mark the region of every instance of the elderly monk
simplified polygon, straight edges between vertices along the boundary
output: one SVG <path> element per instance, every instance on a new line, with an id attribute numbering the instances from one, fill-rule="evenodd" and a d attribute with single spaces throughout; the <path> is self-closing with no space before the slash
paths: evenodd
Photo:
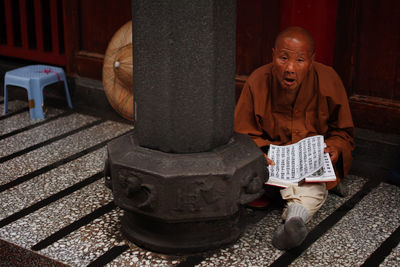
<path id="1" fill-rule="evenodd" d="M 236 107 L 235 114 L 235 132 L 249 135 L 254 141 L 265 153 L 267 164 L 274 164 L 266 155 L 270 144 L 279 145 L 286 145 L 295 143 L 306 137 L 323 134 L 326 145 L 325 152 L 329 152 L 338 180 L 334 182 L 324 183 L 305 183 L 299 186 L 293 186 L 280 190 L 280 196 L 287 202 L 282 217 L 285 222 L 275 231 L 272 243 L 276 248 L 286 250 L 300 245 L 308 233 L 306 224 L 325 201 L 329 190 L 337 186 L 338 181 L 348 173 L 352 162 L 353 138 L 353 132 L 354 128 L 346 93 L 340 78 L 332 68 L 314 61 L 314 39 L 305 29 L 298 27 L 290 27 L 279 34 L 272 50 L 273 62 L 255 70 L 246 81 Z"/>

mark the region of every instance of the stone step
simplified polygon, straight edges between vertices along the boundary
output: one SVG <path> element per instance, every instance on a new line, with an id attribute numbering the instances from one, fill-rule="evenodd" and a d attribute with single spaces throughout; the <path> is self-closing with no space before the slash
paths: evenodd
<path id="1" fill-rule="evenodd" d="M 64 264 L 74 266 L 261 266 L 359 266 L 366 262 L 378 263 L 382 266 L 397 266 L 400 262 L 399 234 L 400 214 L 400 188 L 375 179 L 369 179 L 351 174 L 342 182 L 348 193 L 344 198 L 330 193 L 325 204 L 315 215 L 308 225 L 310 233 L 301 246 L 288 252 L 277 250 L 271 244 L 272 234 L 281 222 L 281 210 L 277 208 L 262 210 L 245 209 L 246 230 L 238 241 L 224 248 L 190 255 L 165 255 L 143 249 L 124 239 L 120 231 L 120 221 L 123 211 L 114 205 L 111 191 L 105 187 L 102 172 L 106 155 L 106 144 L 110 140 L 133 129 L 132 125 L 109 120 L 94 116 L 50 107 L 44 121 L 31 122 L 28 111 L 17 113 L 27 105 L 22 101 L 10 101 L 10 116 L 0 119 L 0 230 L 1 248 L 8 247 L 6 259 L 10 262 L 29 253 L 32 260 L 42 257 L 57 266 Z M 14 256 L 10 251 L 18 251 Z"/>
<path id="2" fill-rule="evenodd" d="M 0 152 L 0 157 L 8 156 L 18 151 L 23 150 L 22 153 L 25 154 L 27 148 L 34 146 L 44 146 L 43 142 L 49 143 L 54 141 L 55 138 L 61 139 L 67 135 L 71 135 L 71 131 L 80 131 L 84 127 L 88 127 L 93 126 L 93 122 L 102 122 L 102 120 L 96 120 L 95 118 L 75 113 L 58 119 L 14 135 L 0 140 L 0 146 L 2 149 Z"/>
<path id="3" fill-rule="evenodd" d="M 311 262 L 314 266 L 318 264 L 322 264 L 326 266 L 333 266 L 339 262 L 343 266 L 361 266 L 365 261 L 400 225 L 400 192 L 399 188 L 389 184 L 381 183 L 375 188 L 358 203 L 327 232 L 309 247 L 306 252 L 293 262 L 292 266 L 307 266 Z"/>
<path id="4" fill-rule="evenodd" d="M 227 248 L 213 254 L 202 262 L 199 266 L 208 266 L 215 264 L 214 266 L 224 266 L 228 264 L 243 266 L 256 266 L 261 263 L 266 264 L 262 266 L 267 266 L 273 263 L 286 253 L 274 248 L 271 243 L 273 234 L 275 230 L 281 222 L 281 210 L 275 209 L 267 214 L 262 220 L 250 226 L 239 241 L 231 247 Z M 323 206 L 314 216 L 308 225 L 309 230 L 314 229 L 333 212 L 336 210 L 355 194 L 359 191 L 366 180 L 356 176 L 349 176 L 343 182 L 349 190 L 349 195 L 344 198 L 329 194 L 326 202 Z M 284 264 L 276 266 L 286 266 Z"/>
<path id="5" fill-rule="evenodd" d="M 89 153 L 77 159 L 64 164 L 54 169 L 44 173 L 0 193 L 0 198 L 4 201 L 0 202 L 0 206 L 3 212 L 0 215 L 0 220 L 1 220 L 21 210 L 29 208 L 30 206 L 51 196 L 84 181 L 90 177 L 98 173 L 102 172 L 104 165 L 104 160 L 106 153 L 105 146 L 91 153 Z M 74 169 L 79 167 L 79 171 Z M 9 205 L 8 203 L 13 203 L 13 205 Z M 24 195 L 20 193 L 24 191 Z"/>
<path id="6" fill-rule="evenodd" d="M 0 135 L 2 136 L 8 134 L 12 134 L 16 132 L 19 132 L 47 123 L 47 121 L 57 117 L 58 116 L 63 113 L 68 113 L 70 112 L 55 108 L 49 108 L 46 113 L 46 120 L 42 121 L 38 120 L 36 121 L 32 121 L 28 111 L 16 114 L 11 117 L 5 117 L 10 113 L 17 112 L 20 110 L 25 110 L 29 103 L 18 100 L 10 100 L 8 107 L 8 113 L 4 115 L 3 114 L 4 103 L 0 103 L 0 110 L 1 114 L 0 119 L 2 127 L 0 127 Z M 3 137 L 6 138 L 6 136 Z"/>

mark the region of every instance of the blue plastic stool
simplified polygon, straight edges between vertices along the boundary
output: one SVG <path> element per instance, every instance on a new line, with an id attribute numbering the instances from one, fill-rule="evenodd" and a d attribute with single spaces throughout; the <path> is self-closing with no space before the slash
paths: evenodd
<path id="1" fill-rule="evenodd" d="M 44 119 L 43 106 L 44 102 L 43 91 L 44 87 L 50 84 L 59 82 L 63 80 L 64 84 L 66 97 L 69 107 L 72 108 L 71 100 L 64 70 L 62 68 L 45 65 L 30 65 L 6 72 L 4 80 L 4 114 L 6 114 L 8 110 L 8 91 L 7 86 L 10 85 L 26 88 L 28 95 L 28 101 L 30 112 L 30 116 L 32 120 L 40 119 Z"/>

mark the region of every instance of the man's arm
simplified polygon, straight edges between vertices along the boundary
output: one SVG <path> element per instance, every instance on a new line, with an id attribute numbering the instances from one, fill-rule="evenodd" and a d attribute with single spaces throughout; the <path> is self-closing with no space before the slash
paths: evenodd
<path id="1" fill-rule="evenodd" d="M 336 165 L 338 171 L 340 176 L 343 177 L 348 173 L 351 167 L 352 159 L 352 153 L 354 146 L 353 135 L 348 133 L 350 129 L 346 130 L 335 130 L 328 133 L 328 136 L 325 141 L 326 145 L 325 152 L 329 153 L 333 164 Z M 353 132 L 353 129 L 350 131 Z"/>
<path id="2" fill-rule="evenodd" d="M 251 88 L 250 83 L 246 82 L 243 88 L 235 109 L 234 120 L 234 128 L 235 132 L 245 134 L 251 137 L 258 147 L 262 148 L 270 145 L 272 142 L 262 137 L 263 135 L 262 126 L 254 111 L 254 97 Z"/>
<path id="3" fill-rule="evenodd" d="M 333 84 L 334 92 L 328 99 L 329 115 L 328 127 L 329 129 L 325 136 L 325 141 L 328 147 L 324 150 L 330 153 L 332 161 L 336 166 L 340 176 L 343 177 L 349 172 L 352 161 L 352 152 L 354 148 L 354 126 L 347 96 L 345 89 L 338 75 L 334 72 L 333 76 L 334 78 Z"/>

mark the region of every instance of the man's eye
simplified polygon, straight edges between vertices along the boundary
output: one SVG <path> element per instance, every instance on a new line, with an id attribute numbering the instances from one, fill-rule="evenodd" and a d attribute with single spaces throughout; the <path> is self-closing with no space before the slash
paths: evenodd
<path id="1" fill-rule="evenodd" d="M 288 57 L 284 56 L 279 57 L 283 60 L 287 60 L 287 58 Z"/>
<path id="2" fill-rule="evenodd" d="M 300 58 L 296 60 L 298 61 L 296 62 L 304 62 L 304 59 Z"/>

